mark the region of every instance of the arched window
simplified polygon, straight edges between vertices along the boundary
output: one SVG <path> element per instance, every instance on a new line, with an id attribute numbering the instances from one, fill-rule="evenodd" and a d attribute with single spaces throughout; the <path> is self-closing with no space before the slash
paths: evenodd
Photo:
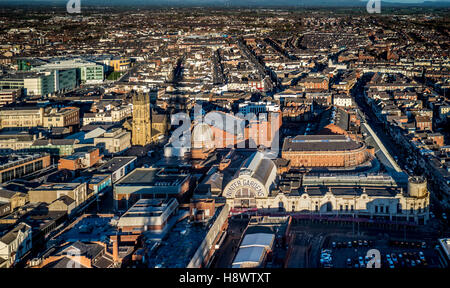
<path id="1" fill-rule="evenodd" d="M 255 198 L 255 194 L 254 191 L 248 188 L 242 188 L 238 190 L 235 195 L 236 198 Z"/>

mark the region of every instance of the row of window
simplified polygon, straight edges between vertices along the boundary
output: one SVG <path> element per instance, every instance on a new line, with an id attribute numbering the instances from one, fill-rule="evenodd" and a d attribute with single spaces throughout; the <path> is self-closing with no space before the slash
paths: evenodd
<path id="1" fill-rule="evenodd" d="M 1 175 L 2 183 L 16 179 L 34 172 L 43 168 L 43 162 L 44 161 L 40 160 L 33 163 L 31 163 L 18 167 L 17 168 L 2 172 Z"/>

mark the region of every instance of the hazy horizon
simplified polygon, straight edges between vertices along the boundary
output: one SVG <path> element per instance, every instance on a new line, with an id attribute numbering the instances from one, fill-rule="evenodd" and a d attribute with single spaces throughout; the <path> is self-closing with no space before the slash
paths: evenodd
<path id="1" fill-rule="evenodd" d="M 237 6 L 300 6 L 304 5 L 313 6 L 359 6 L 364 5 L 368 0 L 129 0 L 124 2 L 123 0 L 81 0 L 81 5 L 110 6 L 130 6 L 135 5 L 139 6 L 144 5 L 166 6 L 170 5 L 175 6 L 226 6 L 230 7 Z M 438 5 L 442 4 L 446 6 L 450 6 L 450 0 L 383 0 L 381 2 L 402 5 L 402 4 L 409 5 Z M 0 0 L 0 4 L 20 4 L 24 3 L 31 4 L 45 4 L 58 5 L 67 3 L 70 0 Z"/>

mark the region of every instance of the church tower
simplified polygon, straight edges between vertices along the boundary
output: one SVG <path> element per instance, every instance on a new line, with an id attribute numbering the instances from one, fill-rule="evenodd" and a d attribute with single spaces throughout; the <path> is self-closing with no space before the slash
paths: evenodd
<path id="1" fill-rule="evenodd" d="M 150 96 L 146 93 L 138 92 L 133 95 L 133 110 L 132 133 L 132 145 L 137 146 L 145 146 L 151 143 L 152 138 L 151 131 L 152 131 L 151 114 Z"/>

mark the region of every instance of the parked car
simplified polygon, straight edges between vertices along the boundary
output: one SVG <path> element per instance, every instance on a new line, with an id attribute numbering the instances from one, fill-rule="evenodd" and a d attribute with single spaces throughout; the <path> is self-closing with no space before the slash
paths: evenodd
<path id="1" fill-rule="evenodd" d="M 362 256 L 359 256 L 359 260 L 358 258 L 359 262 L 359 266 L 361 267 L 365 267 L 365 265 L 364 260 Z"/>
<path id="2" fill-rule="evenodd" d="M 398 260 L 395 254 L 393 252 L 392 254 L 392 261 L 395 263 L 399 262 L 398 261 Z"/>

